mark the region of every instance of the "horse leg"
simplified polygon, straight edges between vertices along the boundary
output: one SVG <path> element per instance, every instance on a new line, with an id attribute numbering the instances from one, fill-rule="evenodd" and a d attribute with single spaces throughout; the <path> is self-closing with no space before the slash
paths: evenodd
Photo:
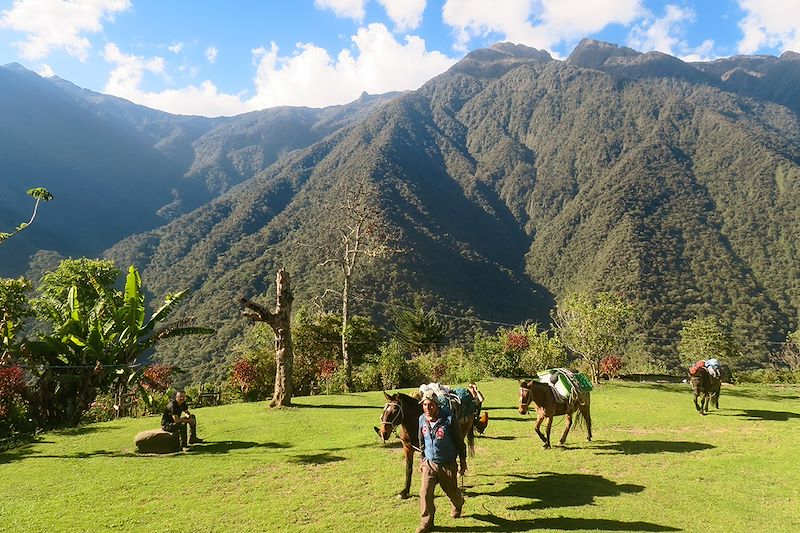
<path id="1" fill-rule="evenodd" d="M 544 446 L 545 450 L 551 448 L 550 437 L 552 424 L 553 420 L 553 416 L 549 416 L 547 419 L 546 432 L 546 438 Z"/>
<path id="2" fill-rule="evenodd" d="M 565 443 L 572 424 L 572 415 L 568 412 L 565 416 L 565 427 L 564 432 L 560 440 L 560 444 L 563 446 Z"/>
<path id="3" fill-rule="evenodd" d="M 583 404 L 579 405 L 579 409 L 582 416 L 586 424 L 587 428 L 587 441 L 592 441 L 592 426 L 589 401 L 588 400 Z"/>
<path id="4" fill-rule="evenodd" d="M 403 499 L 409 498 L 409 494 L 413 469 L 413 461 L 414 449 L 409 445 L 404 443 L 405 467 L 405 485 L 403 490 L 398 494 L 398 498 Z"/>
<path id="5" fill-rule="evenodd" d="M 547 448 L 547 439 L 546 439 L 544 434 L 541 432 L 540 427 L 544 419 L 545 418 L 543 414 L 539 414 L 535 425 L 535 430 L 537 434 L 542 441 L 545 445 L 545 448 Z"/>

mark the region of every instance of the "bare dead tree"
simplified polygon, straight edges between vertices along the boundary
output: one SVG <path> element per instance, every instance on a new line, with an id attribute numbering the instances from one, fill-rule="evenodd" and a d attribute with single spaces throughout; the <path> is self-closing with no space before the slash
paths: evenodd
<path id="1" fill-rule="evenodd" d="M 378 193 L 374 185 L 365 179 L 358 179 L 354 182 L 344 185 L 338 197 L 340 201 L 332 218 L 336 243 L 324 248 L 322 252 L 326 258 L 319 266 L 332 264 L 337 266 L 341 273 L 342 286 L 341 290 L 342 312 L 341 346 L 345 373 L 345 384 L 346 392 L 352 390 L 352 359 L 349 352 L 348 325 L 350 314 L 350 300 L 354 273 L 363 261 L 387 257 L 397 250 L 389 245 L 393 240 L 388 230 L 385 210 L 381 207 Z"/>
<path id="2" fill-rule="evenodd" d="M 245 297 L 240 297 L 240 303 L 246 308 L 242 313 L 242 315 L 253 320 L 267 323 L 272 329 L 275 335 L 276 375 L 274 393 L 270 405 L 271 407 L 291 405 L 293 390 L 292 370 L 293 366 L 293 353 L 290 323 L 291 317 L 291 307 L 293 296 L 290 286 L 290 278 L 288 272 L 282 268 L 277 271 L 276 282 L 276 308 L 273 312 Z"/>

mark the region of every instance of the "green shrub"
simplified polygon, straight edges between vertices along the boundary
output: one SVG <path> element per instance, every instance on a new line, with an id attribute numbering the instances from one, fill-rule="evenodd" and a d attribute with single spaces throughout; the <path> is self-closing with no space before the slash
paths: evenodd
<path id="1" fill-rule="evenodd" d="M 378 390 L 381 388 L 381 372 L 378 364 L 367 362 L 356 367 L 353 371 L 353 380 L 355 391 L 360 392 L 364 392 Z"/>
<path id="2" fill-rule="evenodd" d="M 403 357 L 399 344 L 394 341 L 381 346 L 378 361 L 378 367 L 380 374 L 380 385 L 383 390 L 388 390 L 398 388 L 401 384 L 403 376 L 405 371 L 406 363 Z"/>

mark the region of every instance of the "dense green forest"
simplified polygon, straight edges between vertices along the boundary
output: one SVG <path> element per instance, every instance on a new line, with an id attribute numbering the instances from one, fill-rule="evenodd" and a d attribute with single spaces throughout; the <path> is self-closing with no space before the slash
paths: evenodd
<path id="1" fill-rule="evenodd" d="M 719 318 L 736 338 L 741 367 L 767 364 L 797 323 L 800 300 L 800 236 L 800 190 L 799 55 L 729 58 L 707 63 L 687 63 L 661 53 L 646 53 L 586 39 L 563 62 L 537 50 L 505 43 L 475 52 L 416 91 L 376 100 L 338 116 L 333 109 L 308 119 L 302 110 L 284 109 L 228 119 L 178 149 L 178 136 L 170 146 L 192 160 L 184 177 L 215 198 L 157 228 L 128 237 L 105 252 L 118 266 L 135 265 L 156 300 L 172 289 L 191 289 L 180 310 L 218 331 L 213 337 L 162 343 L 153 358 L 188 369 L 196 382 L 226 377 L 238 346 L 251 326 L 240 315 L 240 295 L 271 301 L 275 271 L 284 266 L 292 275 L 296 306 L 333 311 L 341 308 L 339 274 L 325 262 L 338 244 L 343 187 L 360 179 L 375 188 L 394 252 L 362 264 L 353 281 L 352 311 L 387 326 L 393 313 L 418 303 L 450 317 L 449 342 L 472 338 L 475 331 L 537 322 L 547 329 L 554 303 L 574 291 L 617 293 L 635 305 L 624 355 L 677 368 L 679 332 L 684 321 L 709 316 Z M 267 143 L 274 138 L 298 139 L 280 146 Z M 273 115 L 289 117 L 283 122 L 262 122 Z"/>

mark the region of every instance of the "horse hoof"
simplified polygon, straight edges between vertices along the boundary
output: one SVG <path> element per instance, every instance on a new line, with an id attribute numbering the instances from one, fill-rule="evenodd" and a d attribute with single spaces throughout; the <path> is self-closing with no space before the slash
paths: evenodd
<path id="1" fill-rule="evenodd" d="M 543 449 L 550 449 L 550 445 L 546 444 L 544 444 L 543 447 Z"/>
<path id="2" fill-rule="evenodd" d="M 400 499 L 408 499 L 409 497 L 409 495 L 405 493 L 399 493 L 398 495 L 397 493 L 397 498 Z"/>

